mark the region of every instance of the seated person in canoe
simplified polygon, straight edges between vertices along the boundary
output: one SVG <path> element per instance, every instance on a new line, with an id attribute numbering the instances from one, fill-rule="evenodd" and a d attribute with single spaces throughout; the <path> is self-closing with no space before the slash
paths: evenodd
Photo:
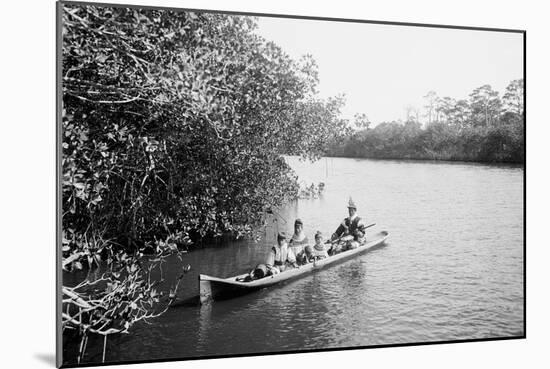
<path id="1" fill-rule="evenodd" d="M 244 282 L 249 282 L 253 280 L 260 279 L 272 274 L 270 270 L 266 264 L 258 264 L 255 268 L 250 271 L 245 277 L 238 278 L 235 280 L 239 281 Z"/>
<path id="2" fill-rule="evenodd" d="M 315 245 L 313 246 L 312 255 L 314 259 L 315 260 L 319 260 L 325 258 L 329 256 L 327 251 L 323 242 L 323 236 L 321 232 L 317 231 L 315 235 Z"/>
<path id="3" fill-rule="evenodd" d="M 305 264 L 308 263 L 325 258 L 329 256 L 324 244 L 323 243 L 323 238 L 322 234 L 319 230 L 315 235 L 315 244 L 313 247 L 310 245 L 305 246 L 303 251 L 297 256 L 297 260 L 302 261 L 301 264 Z"/>
<path id="4" fill-rule="evenodd" d="M 291 238 L 289 242 L 289 247 L 293 250 L 294 255 L 298 256 L 299 255 L 303 255 L 304 247 L 308 245 L 309 241 L 303 229 L 303 222 L 299 218 L 295 220 L 294 227 L 294 233 Z M 300 264 L 302 260 L 298 260 Z"/>
<path id="5" fill-rule="evenodd" d="M 279 232 L 277 239 L 277 245 L 273 246 L 268 256 L 266 263 L 268 269 L 271 274 L 276 274 L 285 270 L 289 265 L 295 267 L 297 266 L 296 262 L 296 258 L 294 253 L 287 243 L 288 238 L 285 232 Z"/>
<path id="6" fill-rule="evenodd" d="M 300 253 L 296 255 L 297 262 L 299 265 L 303 265 L 314 261 L 313 253 L 313 249 L 311 245 L 306 245 Z"/>
<path id="7" fill-rule="evenodd" d="M 349 217 L 345 218 L 331 237 L 330 242 L 332 243 L 337 242 L 332 246 L 331 254 L 334 254 L 340 251 L 344 251 L 358 247 L 363 241 L 364 243 L 366 227 L 361 218 L 357 214 L 357 207 L 350 196 L 348 204 Z M 346 236 L 352 235 L 353 239 L 348 241 L 343 245 L 339 245 L 337 241 Z"/>

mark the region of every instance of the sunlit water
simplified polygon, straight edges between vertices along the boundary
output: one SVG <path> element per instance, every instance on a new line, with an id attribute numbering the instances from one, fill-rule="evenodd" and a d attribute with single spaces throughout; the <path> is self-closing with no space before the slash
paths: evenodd
<path id="1" fill-rule="evenodd" d="M 198 294 L 198 272 L 225 278 L 240 273 L 264 259 L 278 227 L 291 231 L 293 220 L 300 216 L 311 239 L 317 229 L 329 235 L 346 215 L 347 198 L 352 195 L 366 223 L 376 223 L 370 234 L 386 229 L 390 235 L 386 245 L 348 261 L 317 272 L 295 281 L 231 300 L 216 302 L 209 306 L 173 308 L 150 325 L 140 324 L 132 328 L 131 334 L 109 338 L 106 361 L 126 361 L 281 351 L 512 336 L 523 336 L 523 167 L 454 163 L 361 160 L 338 158 L 321 160 L 313 164 L 287 158 L 298 174 L 309 181 L 325 182 L 325 192 L 320 199 L 301 200 L 281 210 L 280 217 L 267 228 L 267 240 L 258 243 L 240 242 L 223 247 L 207 248 L 187 254 L 184 261 L 193 267 L 182 286 L 183 298 Z M 101 361 L 102 341 L 90 340 L 84 362 Z M 182 262 L 170 260 L 169 279 L 180 273 Z M 65 349 L 66 362 L 74 362 L 74 350 Z"/>

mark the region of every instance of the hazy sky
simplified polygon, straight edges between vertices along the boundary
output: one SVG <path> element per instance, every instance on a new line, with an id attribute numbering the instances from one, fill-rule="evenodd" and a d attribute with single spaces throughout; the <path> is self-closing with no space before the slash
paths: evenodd
<path id="1" fill-rule="evenodd" d="M 502 93 L 510 81 L 523 77 L 523 36 L 519 33 L 510 33 L 383 25 L 260 17 L 258 33 L 282 47 L 291 57 L 296 58 L 308 53 L 318 62 L 320 82 L 319 91 L 322 98 L 345 92 L 347 102 L 343 112 L 344 117 L 351 118 L 356 113 L 365 113 L 373 123 L 390 120 L 405 119 L 405 106 L 410 105 L 420 108 L 424 105 L 423 96 L 432 89 L 440 96 L 449 96 L 455 98 L 466 98 L 474 88 L 487 84 Z"/>

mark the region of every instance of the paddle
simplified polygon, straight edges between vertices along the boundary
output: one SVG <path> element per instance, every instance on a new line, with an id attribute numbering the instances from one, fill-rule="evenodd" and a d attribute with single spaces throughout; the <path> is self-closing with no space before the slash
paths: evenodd
<path id="1" fill-rule="evenodd" d="M 327 244 L 333 244 L 339 242 L 343 237 L 350 236 L 348 235 L 344 235 L 332 241 L 330 240 L 328 240 L 324 243 Z M 376 225 L 376 223 L 372 223 L 372 224 L 365 226 L 364 229 L 370 228 L 371 227 L 375 225 Z"/>

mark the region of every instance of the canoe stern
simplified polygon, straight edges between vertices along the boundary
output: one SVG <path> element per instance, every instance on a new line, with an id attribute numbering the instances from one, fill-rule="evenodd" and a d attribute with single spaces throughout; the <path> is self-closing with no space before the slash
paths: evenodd
<path id="1" fill-rule="evenodd" d="M 242 295 L 260 288 L 262 287 L 247 283 L 245 284 L 236 281 L 236 277 L 224 279 L 213 277 L 202 274 L 199 277 L 199 283 L 200 303 L 205 304 L 215 300 L 223 300 Z"/>
<path id="2" fill-rule="evenodd" d="M 207 276 L 201 274 L 200 276 L 199 274 L 199 286 L 200 302 L 201 304 L 205 304 L 211 301 L 212 301 L 213 297 L 212 290 L 212 285 L 211 281 L 207 278 Z"/>

